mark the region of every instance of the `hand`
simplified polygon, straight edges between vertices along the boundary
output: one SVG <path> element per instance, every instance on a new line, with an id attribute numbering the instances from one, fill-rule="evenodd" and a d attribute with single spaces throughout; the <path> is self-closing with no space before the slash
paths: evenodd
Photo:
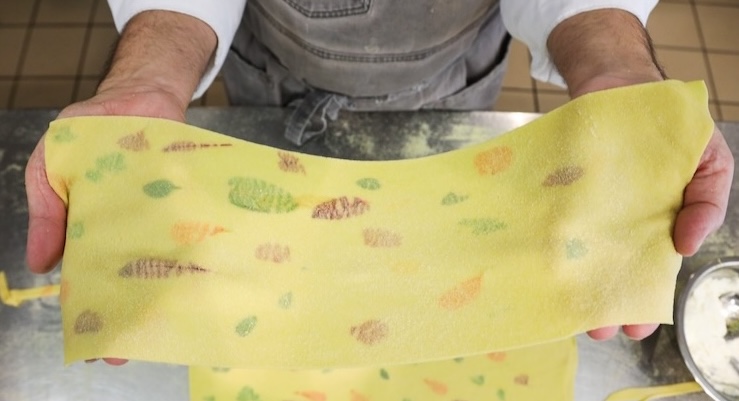
<path id="1" fill-rule="evenodd" d="M 44 153 L 44 138 L 42 137 L 31 155 L 25 172 L 26 188 L 29 212 L 29 224 L 26 257 L 29 268 L 33 273 L 47 273 L 58 263 L 62 256 L 64 247 L 66 227 L 66 207 L 50 186 L 46 175 Z M 100 115 L 132 115 L 165 118 L 178 121 L 184 121 L 184 108 L 171 94 L 152 88 L 124 88 L 105 91 L 86 101 L 70 105 L 59 114 L 58 118 Z M 106 362 L 112 365 L 123 365 L 127 360 L 112 358 L 104 358 Z"/>
<path id="2" fill-rule="evenodd" d="M 695 254 L 707 236 L 719 228 L 724 221 L 733 178 L 734 162 L 732 154 L 721 132 L 716 128 L 699 162 L 696 172 L 684 192 L 683 205 L 677 216 L 673 233 L 673 241 L 677 252 L 687 257 Z M 571 91 L 573 98 L 597 90 L 656 80 L 645 74 L 636 77 L 618 76 L 599 77 L 589 81 Z M 644 325 L 628 325 L 623 327 L 624 333 L 632 339 L 640 340 L 652 334 L 658 327 L 657 323 Z M 587 335 L 597 340 L 609 339 L 618 333 L 618 327 L 612 326 L 589 331 Z"/>
<path id="3" fill-rule="evenodd" d="M 207 24 L 191 16 L 167 11 L 147 11 L 138 14 L 127 23 L 115 51 L 108 74 L 93 98 L 67 107 L 59 114 L 58 118 L 88 115 L 130 115 L 165 118 L 184 122 L 184 113 L 193 94 L 210 61 L 216 46 L 216 36 Z M 30 216 L 27 255 L 27 262 L 32 272 L 43 273 L 48 271 L 60 260 L 63 250 L 65 233 L 66 213 L 64 206 L 50 187 L 45 174 L 44 145 L 43 137 L 30 157 L 26 172 L 26 185 Z"/>
<path id="4" fill-rule="evenodd" d="M 713 133 L 701 157 L 697 168 L 691 181 L 684 190 L 682 207 L 677 216 L 673 233 L 673 241 L 676 249 L 682 256 L 689 257 L 696 253 L 707 236 L 718 229 L 723 223 L 725 217 L 733 179 L 734 167 L 734 161 L 732 153 L 719 129 L 715 127 Z M 633 78 L 619 76 L 599 77 L 588 82 L 571 92 L 574 97 L 599 90 L 657 80 L 644 75 Z"/>
<path id="5" fill-rule="evenodd" d="M 721 132 L 716 128 L 701 158 L 697 169 L 691 181 L 685 189 L 682 208 L 678 213 L 673 233 L 673 240 L 676 250 L 682 255 L 687 257 L 695 254 L 706 237 L 720 227 L 724 220 L 733 178 L 734 162 L 732 154 Z M 653 324 L 624 326 L 623 330 L 626 335 L 634 339 L 642 339 L 653 333 L 659 325 Z M 618 327 L 607 327 L 589 331 L 588 335 L 593 339 L 602 340 L 613 337 L 618 331 Z"/>
<path id="6" fill-rule="evenodd" d="M 66 107 L 57 118 L 104 115 L 129 115 L 164 118 L 184 122 L 186 108 L 201 78 L 209 66 L 218 41 L 212 29 L 204 22 L 188 15 L 162 10 L 140 12 L 127 23 L 112 58 L 110 70 L 93 98 Z M 30 270 L 35 273 L 45 273 L 51 270 L 62 257 L 64 247 L 66 226 L 66 208 L 50 186 L 46 176 L 44 152 L 44 138 L 42 137 L 29 159 L 26 171 L 26 189 L 29 208 L 29 223 L 26 258 Z M 111 365 L 122 365 L 126 360 L 111 358 L 103 358 Z"/>
<path id="7" fill-rule="evenodd" d="M 648 73 L 643 75 L 635 76 L 630 75 L 624 76 L 613 76 L 597 77 L 576 87 L 570 87 L 570 94 L 573 99 L 590 92 L 651 81 L 660 80 L 660 76 Z M 634 340 L 640 340 L 645 338 L 655 332 L 659 325 L 657 324 L 644 324 L 640 325 L 623 325 L 623 332 L 630 338 Z M 599 341 L 607 340 L 618 334 L 619 326 L 609 326 L 588 331 L 587 334 L 593 339 Z"/>
<path id="8" fill-rule="evenodd" d="M 51 270 L 61 258 L 63 252 L 66 226 L 66 208 L 48 183 L 45 167 L 44 148 L 44 139 L 42 138 L 30 156 L 25 174 L 26 188 L 29 210 L 29 225 L 26 255 L 28 266 L 33 273 L 45 273 Z M 165 118 L 184 122 L 184 108 L 169 94 L 156 89 L 140 88 L 124 88 L 103 91 L 89 100 L 70 105 L 59 114 L 58 118 L 101 115 L 133 115 Z"/>
<path id="9" fill-rule="evenodd" d="M 600 9 L 580 13 L 564 20 L 553 29 L 547 41 L 547 47 L 554 63 L 567 84 L 572 99 L 594 91 L 661 80 L 665 78 L 665 73 L 657 63 L 649 36 L 642 24 L 635 16 L 626 11 L 615 9 Z M 725 216 L 733 174 L 733 159 L 730 151 L 720 132 L 716 129 L 701 159 L 693 178 L 684 191 L 684 203 L 677 216 L 673 237 L 676 250 L 684 256 L 693 255 L 707 236 L 721 225 Z M 624 325 L 623 332 L 633 339 L 642 339 L 654 332 L 658 324 Z M 618 327 L 606 327 L 587 332 L 593 339 L 602 340 L 613 337 L 618 331 Z"/>

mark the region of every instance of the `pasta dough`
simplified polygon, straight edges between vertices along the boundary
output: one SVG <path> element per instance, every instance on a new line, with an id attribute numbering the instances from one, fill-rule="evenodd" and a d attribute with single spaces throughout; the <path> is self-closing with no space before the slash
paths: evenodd
<path id="1" fill-rule="evenodd" d="M 193 365 L 265 369 L 314 369 L 389 366 L 473 356 L 547 343 L 601 326 L 671 321 L 675 278 L 681 259 L 672 244 L 671 231 L 685 185 L 689 182 L 713 130 L 704 84 L 669 81 L 598 92 L 582 97 L 510 133 L 469 148 L 412 160 L 369 162 L 332 159 L 280 151 L 171 121 L 133 117 L 78 117 L 53 121 L 45 139 L 49 183 L 68 206 L 68 231 L 63 263 L 62 304 L 66 363 L 105 356 Z"/>

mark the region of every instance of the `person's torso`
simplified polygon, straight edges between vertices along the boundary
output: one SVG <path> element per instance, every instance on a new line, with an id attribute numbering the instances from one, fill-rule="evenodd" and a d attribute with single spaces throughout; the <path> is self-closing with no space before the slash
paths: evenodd
<path id="1" fill-rule="evenodd" d="M 291 74 L 311 86 L 349 96 L 364 97 L 379 96 L 416 89 L 432 79 L 462 57 L 472 47 L 485 23 L 498 8 L 498 0 L 248 0 L 243 26 L 283 64 Z M 490 49 L 494 56 L 498 49 Z"/>

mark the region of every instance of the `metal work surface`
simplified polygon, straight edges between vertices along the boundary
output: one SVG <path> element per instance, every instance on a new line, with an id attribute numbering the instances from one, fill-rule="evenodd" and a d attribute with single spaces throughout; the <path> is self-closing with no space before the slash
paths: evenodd
<path id="1" fill-rule="evenodd" d="M 0 305 L 0 401 L 63 400 L 188 400 L 187 371 L 185 367 L 150 363 L 132 362 L 122 367 L 113 367 L 100 363 L 63 366 L 61 320 L 56 297 L 28 302 L 17 308 Z M 451 150 L 483 141 L 534 119 L 537 115 L 520 113 L 382 113 L 378 114 L 344 113 L 338 120 L 330 124 L 326 135 L 307 144 L 300 151 L 326 156 L 356 159 L 393 159 L 418 157 Z M 673 326 L 663 326 L 657 334 L 642 342 L 631 341 L 622 336 L 607 342 L 597 343 L 584 336 L 578 338 L 580 362 L 576 386 L 576 399 L 580 401 L 603 400 L 609 393 L 627 387 L 677 383 L 690 380 L 691 376 L 680 357 Z M 56 113 L 52 111 L 0 111 L 0 270 L 6 271 L 11 288 L 26 288 L 59 282 L 59 268 L 49 275 L 37 276 L 27 272 L 24 261 L 27 226 L 27 208 L 24 190 L 24 166 L 37 141 Z M 219 108 L 190 110 L 187 118 L 191 124 L 255 142 L 288 149 L 296 149 L 281 137 L 288 111 L 275 109 Z M 690 273 L 715 258 L 736 255 L 739 250 L 739 179 L 735 178 L 726 225 L 708 239 L 697 256 L 685 260 L 678 281 L 678 292 Z M 735 155 L 739 159 L 739 124 L 720 124 Z M 704 393 L 680 397 L 679 400 L 710 400 Z"/>

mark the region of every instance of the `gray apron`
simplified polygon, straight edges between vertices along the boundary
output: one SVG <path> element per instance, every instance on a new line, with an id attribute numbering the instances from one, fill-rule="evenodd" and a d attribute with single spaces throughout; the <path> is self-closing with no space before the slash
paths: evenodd
<path id="1" fill-rule="evenodd" d="M 325 129 L 326 117 L 335 118 L 339 110 L 379 111 L 430 109 L 459 110 L 490 110 L 502 85 L 510 39 L 503 25 L 497 0 L 248 0 L 242 21 L 231 46 L 222 71 L 230 102 L 235 105 L 297 107 L 288 123 L 285 136 L 298 146 Z"/>

